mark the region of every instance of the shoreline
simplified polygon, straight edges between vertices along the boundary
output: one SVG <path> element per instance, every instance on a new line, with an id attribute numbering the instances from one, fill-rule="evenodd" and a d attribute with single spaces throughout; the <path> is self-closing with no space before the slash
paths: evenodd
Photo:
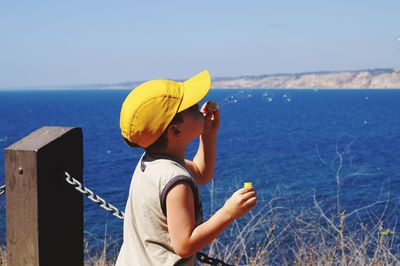
<path id="1" fill-rule="evenodd" d="M 279 87 L 211 87 L 210 91 L 211 90 L 238 90 L 236 91 L 245 90 L 272 90 L 279 91 L 277 90 L 285 91 L 283 90 L 292 91 L 364 91 L 393 91 L 400 90 L 400 86 L 398 87 L 385 87 L 381 88 L 363 87 L 344 88 L 338 87 L 295 87 L 291 88 Z M 34 88 L 4 89 L 0 89 L 0 93 L 9 93 L 16 92 L 14 93 L 35 92 L 69 92 L 100 91 L 129 91 L 133 89 L 133 87 L 125 88 L 106 88 L 108 87 L 100 88 L 91 88 L 79 87 L 73 88 L 67 87 L 65 88 Z"/>
<path id="2" fill-rule="evenodd" d="M 400 67 L 391 69 L 379 69 L 346 71 L 330 71 L 310 72 L 287 74 L 266 74 L 262 75 L 231 77 L 216 77 L 212 79 L 212 89 L 296 89 L 294 90 L 303 89 L 321 90 L 340 89 L 346 90 L 351 89 L 400 89 Z M 128 81 L 128 82 L 93 84 L 67 85 L 55 85 L 0 88 L 0 91 L 37 91 L 60 90 L 130 90 L 144 81 Z"/>

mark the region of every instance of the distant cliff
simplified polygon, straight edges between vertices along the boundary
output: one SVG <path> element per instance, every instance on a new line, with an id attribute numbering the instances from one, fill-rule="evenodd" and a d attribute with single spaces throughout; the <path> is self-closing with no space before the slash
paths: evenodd
<path id="1" fill-rule="evenodd" d="M 393 69 L 380 69 L 353 71 L 344 71 L 330 72 L 326 71 L 320 72 L 313 72 L 289 74 L 274 74 L 251 76 L 229 77 L 223 78 L 213 77 L 212 82 L 212 88 L 219 88 L 289 88 L 294 89 L 298 88 L 333 89 L 341 88 L 345 89 L 364 88 L 381 88 L 400 89 L 400 67 Z M 20 89 L 37 90 L 66 90 L 83 89 L 87 90 L 106 89 L 132 89 L 144 81 L 128 81 L 128 82 L 101 84 L 90 84 L 51 86 L 45 86 L 26 88 L 28 87 L 15 88 L 16 90 Z"/>
<path id="2" fill-rule="evenodd" d="M 400 89 L 400 68 L 394 69 L 379 69 L 355 71 L 321 72 L 314 72 L 291 74 L 277 74 L 253 76 L 246 76 L 227 78 L 215 78 L 213 81 L 213 87 L 216 88 L 393 88 Z"/>

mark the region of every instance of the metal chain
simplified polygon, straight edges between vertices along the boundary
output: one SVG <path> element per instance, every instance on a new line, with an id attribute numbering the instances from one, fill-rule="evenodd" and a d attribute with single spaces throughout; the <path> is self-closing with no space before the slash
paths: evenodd
<path id="1" fill-rule="evenodd" d="M 6 185 L 2 185 L 1 187 L 0 185 L 0 195 L 4 194 L 6 189 L 5 186 Z"/>
<path id="2" fill-rule="evenodd" d="M 71 185 L 77 190 L 104 209 L 111 213 L 118 218 L 122 220 L 124 219 L 124 213 L 111 204 L 107 203 L 104 199 L 99 196 L 95 194 L 89 189 L 82 185 L 82 183 L 74 178 L 70 176 L 68 172 L 65 172 L 66 177 L 66 181 Z"/>
<path id="3" fill-rule="evenodd" d="M 214 266 L 233 266 L 231 265 L 230 265 L 221 260 L 214 258 L 209 257 L 209 256 L 204 253 L 200 252 L 199 251 L 196 255 L 197 260 L 201 261 L 200 262 L 208 264 Z"/>

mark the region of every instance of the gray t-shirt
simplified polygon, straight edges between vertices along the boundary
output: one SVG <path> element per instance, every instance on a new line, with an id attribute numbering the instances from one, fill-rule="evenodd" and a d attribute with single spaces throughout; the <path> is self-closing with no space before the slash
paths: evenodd
<path id="1" fill-rule="evenodd" d="M 174 253 L 168 231 L 166 212 L 166 197 L 167 193 L 172 186 L 178 182 L 186 182 L 191 186 L 194 197 L 195 216 L 196 226 L 202 222 L 202 210 L 201 201 L 196 182 L 187 169 L 184 162 L 180 162 L 170 157 L 154 157 L 144 154 L 136 167 L 135 171 L 132 178 L 127 202 L 125 211 L 124 226 L 124 240 L 115 266 L 121 266 L 186 265 L 195 265 L 195 256 L 184 259 Z"/>

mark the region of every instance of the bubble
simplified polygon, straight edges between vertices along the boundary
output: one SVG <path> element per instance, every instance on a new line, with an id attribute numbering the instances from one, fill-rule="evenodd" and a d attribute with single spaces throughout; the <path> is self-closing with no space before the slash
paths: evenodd
<path id="1" fill-rule="evenodd" d="M 365 100 L 368 100 L 370 98 L 367 96 L 365 96 Z"/>
<path id="2" fill-rule="evenodd" d="M 234 95 L 229 96 L 225 98 L 225 103 L 231 104 L 236 103 L 238 103 L 240 101 L 252 98 L 252 94 L 243 90 L 240 91 Z"/>
<path id="3" fill-rule="evenodd" d="M 243 90 L 242 90 L 238 92 L 236 96 L 237 96 L 238 99 L 245 99 L 250 98 L 252 97 L 251 93 L 247 92 L 246 92 Z"/>
<path id="4" fill-rule="evenodd" d="M 111 150 L 107 150 L 107 154 L 110 154 L 111 152 Z"/>
<path id="5" fill-rule="evenodd" d="M 394 42 L 394 48 L 398 51 L 400 52 L 400 36 L 396 38 Z"/>
<path id="6" fill-rule="evenodd" d="M 268 93 L 263 93 L 262 96 L 263 101 L 270 102 L 274 101 L 273 100 L 273 95 Z"/>
<path id="7" fill-rule="evenodd" d="M 283 96 L 283 100 L 287 102 L 291 102 L 291 100 L 292 100 L 290 95 L 284 94 Z"/>
<path id="8" fill-rule="evenodd" d="M 364 126 L 365 125 L 369 122 L 365 120 L 364 120 L 363 124 L 364 122 Z"/>
<path id="9" fill-rule="evenodd" d="M 229 97 L 225 98 L 225 103 L 231 104 L 236 103 L 237 103 L 238 100 L 237 100 L 236 96 L 227 96 Z"/>

